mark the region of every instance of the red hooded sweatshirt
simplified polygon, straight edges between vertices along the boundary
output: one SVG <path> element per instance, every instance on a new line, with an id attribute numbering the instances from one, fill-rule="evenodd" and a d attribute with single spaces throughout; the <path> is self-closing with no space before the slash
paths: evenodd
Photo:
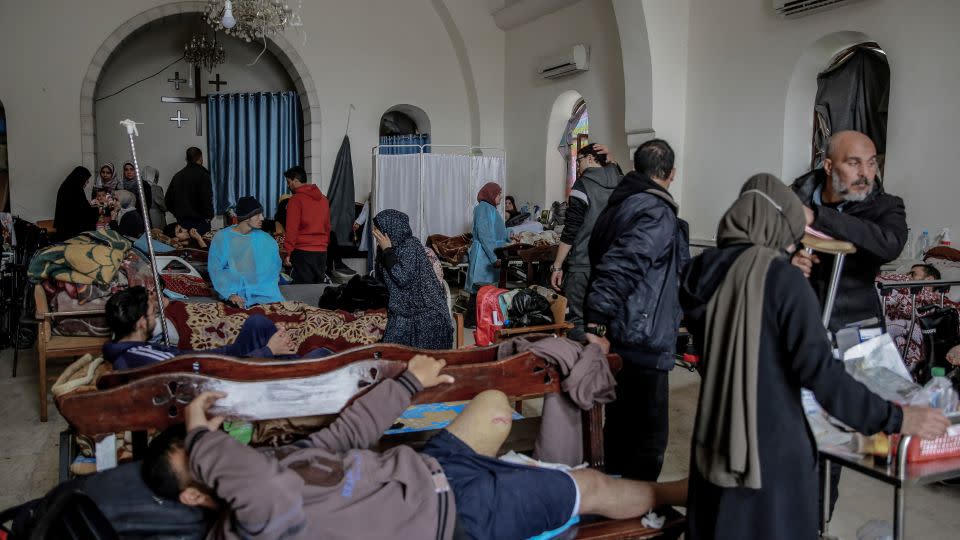
<path id="1" fill-rule="evenodd" d="M 329 204 L 327 199 L 315 184 L 305 184 L 295 189 L 293 196 L 288 202 L 285 229 L 285 250 L 289 255 L 295 250 L 313 252 L 326 252 L 331 229 Z"/>

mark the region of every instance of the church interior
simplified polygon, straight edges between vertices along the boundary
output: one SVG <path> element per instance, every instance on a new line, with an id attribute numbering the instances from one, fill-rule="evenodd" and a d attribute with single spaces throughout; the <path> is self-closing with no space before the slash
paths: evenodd
<path id="1" fill-rule="evenodd" d="M 959 2 L 949 0 L 202 0 L 0 0 L 0 161 L 0 540 L 23 538 L 818 538 L 857 539 L 949 538 L 960 526 L 960 251 L 950 245 L 960 188 L 948 159 L 960 134 Z"/>

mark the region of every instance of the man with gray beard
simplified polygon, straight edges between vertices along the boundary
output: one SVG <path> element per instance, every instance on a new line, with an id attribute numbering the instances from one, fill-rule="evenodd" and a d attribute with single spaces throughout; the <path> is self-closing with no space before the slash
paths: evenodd
<path id="1" fill-rule="evenodd" d="M 878 167 L 876 146 L 869 137 L 857 131 L 840 131 L 831 137 L 823 168 L 812 171 L 795 180 L 792 187 L 805 206 L 804 210 L 812 227 L 837 239 L 850 242 L 856 246 L 857 252 L 846 257 L 829 326 L 834 332 L 850 323 L 876 318 L 883 325 L 883 310 L 874 282 L 883 264 L 897 258 L 905 245 L 907 234 L 904 203 L 901 198 L 885 192 L 877 176 Z M 833 263 L 833 255 L 816 256 L 799 249 L 791 260 L 809 279 L 823 306 L 829 285 Z M 833 464 L 831 468 L 831 491 L 830 510 L 831 516 L 839 494 L 840 465 Z"/>
<path id="2" fill-rule="evenodd" d="M 823 168 L 812 171 L 795 180 L 792 188 L 804 203 L 806 213 L 813 218 L 812 227 L 839 240 L 844 240 L 856 245 L 857 252 L 846 257 L 830 322 L 830 330 L 835 331 L 848 324 L 876 317 L 883 324 L 883 311 L 874 283 L 882 265 L 897 258 L 904 247 L 907 237 L 907 227 L 903 200 L 884 191 L 881 181 L 877 178 L 878 168 L 876 147 L 869 137 L 857 131 L 841 131 L 832 135 Z M 833 263 L 832 256 L 809 255 L 799 250 L 792 262 L 808 276 L 822 303 L 825 299 Z"/>

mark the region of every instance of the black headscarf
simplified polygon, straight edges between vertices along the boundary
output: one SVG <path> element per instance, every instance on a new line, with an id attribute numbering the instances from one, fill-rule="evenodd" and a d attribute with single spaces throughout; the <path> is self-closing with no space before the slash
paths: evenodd
<path id="1" fill-rule="evenodd" d="M 83 166 L 77 166 L 65 179 L 58 190 L 54 220 L 54 226 L 57 230 L 56 238 L 62 241 L 86 231 L 95 230 L 99 214 L 98 210 L 91 206 L 83 187 L 91 176 L 91 172 Z"/>

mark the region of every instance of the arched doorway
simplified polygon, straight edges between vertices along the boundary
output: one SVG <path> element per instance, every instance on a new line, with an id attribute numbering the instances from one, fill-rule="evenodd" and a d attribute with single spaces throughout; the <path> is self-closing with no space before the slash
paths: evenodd
<path id="1" fill-rule="evenodd" d="M 822 166 L 827 153 L 830 138 L 832 134 L 845 130 L 855 130 L 864 133 L 872 139 L 877 149 L 879 169 L 883 173 L 886 146 L 888 109 L 890 88 L 890 70 L 885 51 L 874 41 L 854 45 L 839 52 L 817 76 L 818 90 L 814 105 L 814 128 L 812 140 L 812 151 L 811 168 L 815 169 Z"/>
<path id="2" fill-rule="evenodd" d="M 870 43 L 875 41 L 862 32 L 842 31 L 826 35 L 812 43 L 802 52 L 795 67 L 788 86 L 785 104 L 782 177 L 786 182 L 810 170 L 813 159 L 811 149 L 814 130 L 814 108 L 818 93 L 818 76 L 829 67 L 838 54 L 860 44 Z"/>
<path id="3" fill-rule="evenodd" d="M 554 102 L 547 125 L 545 157 L 545 200 L 548 205 L 555 201 L 565 201 L 570 187 L 575 179 L 576 162 L 575 158 L 578 145 L 588 144 L 588 124 L 587 105 L 582 95 L 573 89 L 560 94 Z M 571 170 L 574 176 L 571 181 Z"/>
<path id="4" fill-rule="evenodd" d="M 94 114 L 94 96 L 103 70 L 110 58 L 126 39 L 146 25 L 174 16 L 184 14 L 203 14 L 206 2 L 198 0 L 188 0 L 166 4 L 144 11 L 117 28 L 100 46 L 86 72 L 82 86 L 80 99 L 82 164 L 91 170 L 96 167 L 96 124 Z M 290 75 L 300 99 L 304 131 L 304 165 L 308 173 L 320 172 L 321 117 L 316 86 L 301 56 L 289 41 L 282 34 L 268 38 L 269 49 Z"/>
<path id="5" fill-rule="evenodd" d="M 383 147 L 379 153 L 384 154 L 401 154 L 418 153 L 420 149 L 415 146 L 431 144 L 430 129 L 430 118 L 422 108 L 407 104 L 400 104 L 389 108 L 381 117 L 379 128 L 379 142 Z M 430 148 L 424 150 L 429 152 Z"/>

